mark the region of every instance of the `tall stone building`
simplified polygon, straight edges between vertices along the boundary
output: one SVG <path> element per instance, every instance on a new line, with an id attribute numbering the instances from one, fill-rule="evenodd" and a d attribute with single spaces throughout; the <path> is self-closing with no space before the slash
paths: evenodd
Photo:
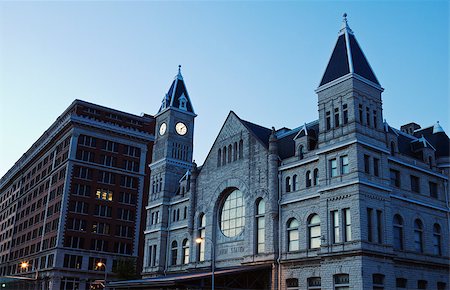
<path id="1" fill-rule="evenodd" d="M 449 138 L 438 124 L 424 128 L 414 123 L 403 126 L 399 130 L 388 125 L 383 119 L 381 86 L 345 18 L 327 67 L 317 90 L 319 119 L 292 129 L 269 129 L 241 119 L 236 113 L 230 112 L 203 165 L 199 166 L 192 162 L 192 136 L 195 112 L 180 73 L 170 88 L 156 117 L 155 140 L 151 167 L 150 188 L 145 235 L 143 280 L 111 283 L 114 289 L 173 287 L 195 289 L 215 287 L 227 289 L 449 289 L 449 206 L 448 202 L 449 152 Z"/>
<path id="2" fill-rule="evenodd" d="M 143 208 L 147 204 L 150 170 L 147 166 L 150 162 L 154 137 L 154 118 L 148 115 L 138 116 L 78 100 L 75 100 L 65 111 L 0 180 L 0 286 L 9 289 L 88 289 L 100 286 L 95 281 L 104 279 L 105 270 L 110 280 L 117 276 L 118 264 L 131 259 L 132 264 L 142 265 L 142 227 L 145 214 Z"/>

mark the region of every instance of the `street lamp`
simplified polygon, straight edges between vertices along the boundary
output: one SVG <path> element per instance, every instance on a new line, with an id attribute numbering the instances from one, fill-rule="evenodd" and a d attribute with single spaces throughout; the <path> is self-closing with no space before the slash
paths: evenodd
<path id="1" fill-rule="evenodd" d="M 215 247 L 214 243 L 210 238 L 206 237 L 200 237 L 195 240 L 197 244 L 201 244 L 204 240 L 205 239 L 209 240 L 211 244 L 212 250 L 212 263 L 211 267 L 212 271 L 212 288 L 210 289 L 214 290 L 215 283 L 214 282 L 215 261 Z"/>
<path id="2" fill-rule="evenodd" d="M 104 269 L 104 289 L 106 289 L 107 278 L 107 274 L 106 263 L 104 263 L 100 261 L 97 264 L 98 268 L 101 268 L 103 265 Z"/>
<path id="3" fill-rule="evenodd" d="M 23 270 L 24 269 L 28 268 L 29 264 L 29 263 L 24 261 L 24 262 L 21 263 L 20 266 Z"/>

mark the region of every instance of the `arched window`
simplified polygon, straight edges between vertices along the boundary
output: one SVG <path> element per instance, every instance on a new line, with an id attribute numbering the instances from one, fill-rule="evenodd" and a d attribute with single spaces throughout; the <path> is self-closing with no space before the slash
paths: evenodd
<path id="1" fill-rule="evenodd" d="M 401 216 L 397 214 L 394 217 L 393 221 L 394 241 L 394 249 L 399 250 L 403 250 L 403 220 Z"/>
<path id="2" fill-rule="evenodd" d="M 309 247 L 310 249 L 317 248 L 319 248 L 321 244 L 321 235 L 320 222 L 320 218 L 318 214 L 314 214 L 309 217 L 308 222 L 308 227 Z"/>
<path id="3" fill-rule="evenodd" d="M 297 175 L 293 175 L 292 182 L 292 191 L 296 191 L 297 189 Z"/>
<path id="4" fill-rule="evenodd" d="M 439 224 L 435 223 L 433 229 L 433 250 L 435 255 L 442 255 L 441 240 L 441 228 Z"/>
<path id="5" fill-rule="evenodd" d="M 265 202 L 263 199 L 259 199 L 256 204 L 256 217 L 255 215 L 256 222 L 256 226 L 257 230 L 256 235 L 256 253 L 263 253 L 265 250 Z"/>
<path id="6" fill-rule="evenodd" d="M 243 157 L 243 142 L 242 138 L 239 142 L 239 159 L 242 159 Z"/>
<path id="7" fill-rule="evenodd" d="M 232 161 L 232 147 L 231 143 L 228 147 L 228 163 L 231 163 Z"/>
<path id="8" fill-rule="evenodd" d="M 220 150 L 219 148 L 218 152 L 217 165 L 218 167 L 221 166 L 222 152 L 221 148 Z"/>
<path id="9" fill-rule="evenodd" d="M 285 186 L 286 192 L 290 192 L 291 190 L 291 179 L 290 177 L 286 177 L 285 182 Z"/>
<path id="10" fill-rule="evenodd" d="M 188 239 L 184 239 L 182 245 L 183 260 L 183 264 L 188 264 L 189 262 L 189 241 Z"/>
<path id="11" fill-rule="evenodd" d="M 237 142 L 234 142 L 233 158 L 234 161 L 236 161 L 238 156 L 238 146 Z"/>
<path id="12" fill-rule="evenodd" d="M 299 159 L 303 159 L 304 155 L 303 145 L 299 145 L 298 148 L 298 153 Z"/>
<path id="13" fill-rule="evenodd" d="M 311 171 L 308 170 L 306 173 L 306 187 L 311 187 L 312 182 L 311 175 Z"/>
<path id="14" fill-rule="evenodd" d="M 227 160 L 227 147 L 225 147 L 227 146 L 223 147 L 222 165 L 225 165 Z"/>
<path id="15" fill-rule="evenodd" d="M 418 252 L 422 253 L 423 251 L 423 226 L 422 222 L 418 219 L 416 219 L 414 223 L 414 239 L 415 251 Z"/>
<path id="16" fill-rule="evenodd" d="M 319 183 L 319 172 L 317 168 L 315 170 L 314 168 L 313 174 L 313 178 L 314 186 L 318 185 Z"/>
<path id="17" fill-rule="evenodd" d="M 178 247 L 177 242 L 175 241 L 173 241 L 171 245 L 171 265 L 176 265 L 177 263 Z"/>
<path id="18" fill-rule="evenodd" d="M 198 243 L 197 253 L 198 251 L 198 261 L 204 261 L 205 259 L 205 242 L 204 240 L 206 232 L 206 217 L 204 213 L 201 213 L 199 217 L 198 236 L 198 237 L 203 239 L 202 240 L 200 243 Z"/>
<path id="19" fill-rule="evenodd" d="M 393 141 L 391 141 L 390 146 L 390 152 L 392 156 L 394 156 L 396 151 L 395 142 Z"/>
<path id="20" fill-rule="evenodd" d="M 288 251 L 298 251 L 299 249 L 299 225 L 298 221 L 294 218 L 293 218 L 289 220 L 287 225 Z"/>
<path id="21" fill-rule="evenodd" d="M 186 219 L 187 217 L 187 208 L 185 205 L 183 213 L 183 219 Z"/>

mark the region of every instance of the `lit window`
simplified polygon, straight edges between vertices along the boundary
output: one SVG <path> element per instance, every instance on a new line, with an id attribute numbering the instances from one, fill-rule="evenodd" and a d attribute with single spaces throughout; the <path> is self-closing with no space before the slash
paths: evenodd
<path id="1" fill-rule="evenodd" d="M 96 194 L 96 198 L 108 201 L 112 201 L 113 199 L 113 191 L 106 189 L 97 189 Z"/>
<path id="2" fill-rule="evenodd" d="M 198 260 L 200 261 L 204 261 L 205 259 L 205 243 L 204 238 L 205 240 L 206 226 L 206 218 L 205 214 L 201 213 L 199 218 L 198 237 L 202 239 L 203 240 L 199 243 L 198 244 Z"/>
<path id="3" fill-rule="evenodd" d="M 256 253 L 263 253 L 265 250 L 265 200 L 261 199 L 257 202 L 256 209 L 257 207 L 256 214 L 256 221 L 257 233 L 256 240 L 257 244 L 256 249 Z"/>
<path id="4" fill-rule="evenodd" d="M 311 249 L 315 248 L 319 248 L 321 244 L 321 234 L 320 223 L 320 219 L 319 215 L 315 214 L 314 214 L 310 216 L 308 224 L 309 247 Z"/>
<path id="5" fill-rule="evenodd" d="M 298 229 L 299 225 L 298 221 L 294 218 L 288 222 L 287 234 L 288 232 L 288 251 L 298 251 L 299 249 L 299 231 Z"/>
<path id="6" fill-rule="evenodd" d="M 188 264 L 189 262 L 189 241 L 188 239 L 184 239 L 182 244 L 183 258 L 183 264 Z"/>
<path id="7" fill-rule="evenodd" d="M 245 216 L 245 210 L 243 194 L 240 190 L 236 189 L 230 193 L 226 199 L 222 207 L 221 213 L 220 226 L 222 233 L 227 237 L 234 237 L 238 235 L 242 232 L 244 228 Z"/>

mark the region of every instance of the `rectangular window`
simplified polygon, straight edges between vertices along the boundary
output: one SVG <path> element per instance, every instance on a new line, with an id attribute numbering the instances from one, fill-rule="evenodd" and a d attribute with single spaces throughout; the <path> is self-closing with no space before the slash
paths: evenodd
<path id="1" fill-rule="evenodd" d="M 340 157 L 341 163 L 341 173 L 344 174 L 348 174 L 349 172 L 349 160 L 347 155 Z"/>
<path id="2" fill-rule="evenodd" d="M 110 172 L 100 171 L 99 170 L 98 180 L 99 182 L 109 184 L 115 184 L 115 174 Z"/>
<path id="3" fill-rule="evenodd" d="M 420 181 L 419 177 L 412 175 L 410 176 L 411 190 L 412 191 L 418 193 L 420 193 Z"/>
<path id="4" fill-rule="evenodd" d="M 378 158 L 374 158 L 373 160 L 374 174 L 374 175 L 378 177 L 379 175 L 379 168 L 380 160 Z"/>
<path id="5" fill-rule="evenodd" d="M 344 232 L 344 242 L 351 241 L 351 220 L 350 209 L 348 208 L 344 209 L 342 214 L 343 216 Z"/>
<path id="6" fill-rule="evenodd" d="M 107 140 L 104 140 L 102 149 L 108 151 L 117 153 L 118 151 L 118 144 L 115 142 Z"/>
<path id="7" fill-rule="evenodd" d="M 407 288 L 407 279 L 403 278 L 396 278 L 396 287 L 399 288 Z"/>
<path id="8" fill-rule="evenodd" d="M 391 186 L 400 187 L 400 172 L 398 170 L 390 169 L 390 174 Z"/>
<path id="9" fill-rule="evenodd" d="M 366 107 L 366 118 L 367 126 L 371 126 L 370 121 L 370 111 L 369 107 Z"/>
<path id="10" fill-rule="evenodd" d="M 108 189 L 97 189 L 96 194 L 96 198 L 99 199 L 107 201 L 113 201 L 113 191 L 112 191 Z"/>
<path id="11" fill-rule="evenodd" d="M 362 125 L 363 123 L 363 108 L 362 104 L 359 104 L 359 120 Z"/>
<path id="12" fill-rule="evenodd" d="M 377 231 L 378 243 L 381 244 L 382 244 L 383 240 L 382 229 L 383 231 L 382 224 L 382 212 L 381 210 L 377 210 L 376 212 L 377 218 Z"/>
<path id="13" fill-rule="evenodd" d="M 364 169 L 365 173 L 370 174 L 370 156 L 365 154 L 364 155 Z"/>
<path id="14" fill-rule="evenodd" d="M 337 108 L 335 108 L 334 111 L 334 124 L 336 128 L 339 127 L 340 123 L 339 109 Z"/>
<path id="15" fill-rule="evenodd" d="M 329 130 L 331 129 L 331 113 L 332 112 L 328 111 L 326 113 L 326 129 Z"/>
<path id="16" fill-rule="evenodd" d="M 343 124 L 347 124 L 348 122 L 348 108 L 347 104 L 343 104 Z"/>
<path id="17" fill-rule="evenodd" d="M 332 159 L 329 161 L 330 165 L 330 177 L 334 177 L 338 175 L 337 172 L 337 163 L 336 159 Z"/>
<path id="18" fill-rule="evenodd" d="M 367 227 L 368 241 L 371 242 L 373 241 L 373 235 L 372 216 L 373 209 L 371 208 L 367 208 Z"/>
<path id="19" fill-rule="evenodd" d="M 333 243 L 338 243 L 342 240 L 340 240 L 339 218 L 339 214 L 337 210 L 331 212 L 331 220 L 333 231 Z"/>
<path id="20" fill-rule="evenodd" d="M 375 110 L 373 110 L 373 124 L 374 128 L 377 128 L 377 111 Z"/>
<path id="21" fill-rule="evenodd" d="M 438 196 L 437 183 L 433 182 L 429 182 L 429 187 L 430 197 L 437 198 L 438 198 Z"/>
<path id="22" fill-rule="evenodd" d="M 73 255 L 65 254 L 64 257 L 64 267 L 68 268 L 81 269 L 82 265 L 82 256 Z M 41 265 L 43 264 L 41 260 Z"/>

